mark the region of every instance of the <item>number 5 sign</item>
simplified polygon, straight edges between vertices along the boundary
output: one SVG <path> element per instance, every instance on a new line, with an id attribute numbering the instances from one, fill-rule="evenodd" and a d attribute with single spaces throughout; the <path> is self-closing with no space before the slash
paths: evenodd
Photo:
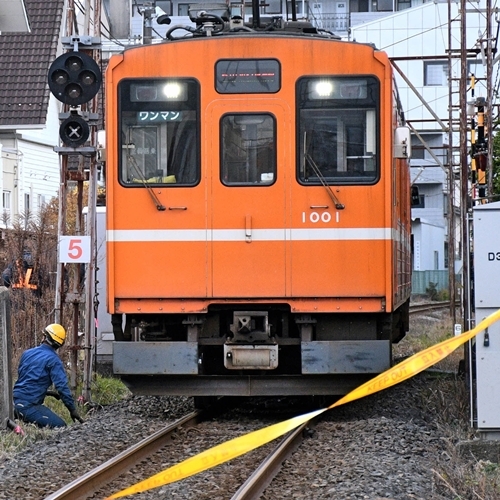
<path id="1" fill-rule="evenodd" d="M 89 263 L 91 254 L 90 249 L 90 236 L 61 236 L 59 240 L 59 263 Z"/>

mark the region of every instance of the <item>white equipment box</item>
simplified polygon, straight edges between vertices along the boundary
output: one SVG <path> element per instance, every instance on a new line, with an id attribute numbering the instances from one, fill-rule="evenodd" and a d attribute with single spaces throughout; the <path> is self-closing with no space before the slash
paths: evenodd
<path id="1" fill-rule="evenodd" d="M 474 276 L 475 320 L 476 326 L 486 317 L 500 308 L 500 202 L 475 206 L 473 216 L 474 226 Z M 475 387 L 477 419 L 477 429 L 483 433 L 483 438 L 494 439 L 500 439 L 500 322 L 496 322 L 483 332 L 479 333 L 475 339 L 475 362 L 476 382 Z"/>

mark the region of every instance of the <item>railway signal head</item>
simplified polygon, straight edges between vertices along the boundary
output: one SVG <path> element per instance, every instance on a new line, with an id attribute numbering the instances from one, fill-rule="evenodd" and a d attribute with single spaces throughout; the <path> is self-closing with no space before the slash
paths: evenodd
<path id="1" fill-rule="evenodd" d="M 102 79 L 102 74 L 95 60 L 86 54 L 81 52 L 67 52 L 56 59 L 49 68 L 48 78 L 49 88 L 56 98 L 62 102 L 71 106 L 77 106 L 91 100 L 98 93 Z"/>
<path id="2" fill-rule="evenodd" d="M 68 118 L 61 123 L 59 131 L 60 137 L 61 139 L 66 145 L 74 147 L 83 145 L 88 140 L 90 133 L 89 124 L 81 117 L 75 113 L 72 113 Z"/>

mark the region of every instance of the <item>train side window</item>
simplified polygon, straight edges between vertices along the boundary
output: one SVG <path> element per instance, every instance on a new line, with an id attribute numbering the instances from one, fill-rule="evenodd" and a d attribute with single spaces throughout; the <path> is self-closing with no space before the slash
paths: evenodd
<path id="1" fill-rule="evenodd" d="M 142 187 L 152 185 L 162 185 L 174 187 L 195 185 L 200 181 L 199 126 L 199 86 L 196 81 L 189 79 L 181 80 L 156 79 L 152 80 L 123 80 L 119 86 L 120 158 L 119 174 L 121 184 L 130 187 Z"/>
<path id="2" fill-rule="evenodd" d="M 300 183 L 310 185 L 325 184 L 370 184 L 376 182 L 379 175 L 378 132 L 379 81 L 372 77 L 329 77 L 313 78 L 300 79 L 297 84 L 297 176 Z"/>
<path id="3" fill-rule="evenodd" d="M 221 118 L 220 127 L 221 174 L 221 182 L 228 186 L 239 185 L 266 186 L 274 183 L 276 178 L 276 119 L 270 114 L 226 114 Z"/>

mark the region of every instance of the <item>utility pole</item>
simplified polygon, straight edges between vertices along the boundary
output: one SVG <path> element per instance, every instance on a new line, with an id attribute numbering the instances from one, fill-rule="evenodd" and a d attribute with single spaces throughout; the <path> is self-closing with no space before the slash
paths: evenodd
<path id="1" fill-rule="evenodd" d="M 456 288 L 455 265 L 455 248 L 456 244 L 455 231 L 455 185 L 454 162 L 454 124 L 453 87 L 453 77 L 452 66 L 453 60 L 452 45 L 451 0 L 448 0 L 448 18 L 450 21 L 448 24 L 448 81 L 449 85 L 448 100 L 448 110 L 449 114 L 448 121 L 448 164 L 447 177 L 448 197 L 447 201 L 448 223 L 448 246 L 447 250 L 448 262 L 448 278 L 450 305 L 450 316 L 452 320 L 452 324 L 456 325 Z"/>
<path id="2" fill-rule="evenodd" d="M 488 177 L 487 182 L 488 196 L 491 197 L 493 190 L 493 121 L 492 117 L 493 111 L 493 105 L 494 91 L 492 83 L 493 57 L 493 41 L 491 21 L 493 12 L 491 4 L 491 0 L 487 0 L 486 15 L 486 43 L 487 47 L 486 54 L 486 76 L 487 80 L 486 84 L 487 92 L 487 110 L 485 127 L 486 125 L 486 133 L 488 137 L 487 146 L 487 173 Z"/>
<path id="3" fill-rule="evenodd" d="M 91 252 L 91 258 L 86 270 L 85 291 L 86 303 L 85 326 L 84 353 L 83 388 L 83 396 L 86 401 L 91 401 L 91 386 L 96 343 L 96 339 L 94 334 L 96 327 L 92 320 L 93 316 L 92 312 L 95 292 L 92 288 L 94 281 L 91 277 L 95 275 L 97 259 L 96 228 L 97 184 L 97 161 L 96 154 L 90 157 L 89 168 L 87 227 L 87 235 L 90 236 Z M 96 39 L 100 41 L 101 11 L 101 0 L 94 0 L 93 5 L 93 34 Z M 99 107 L 98 93 L 92 100 L 89 105 L 91 112 L 97 116 Z M 94 60 L 100 65 L 101 61 L 101 52 L 100 48 L 94 48 L 93 53 Z M 97 146 L 97 129 L 93 127 L 91 133 L 91 144 Z M 88 5 L 88 11 L 90 14 L 90 5 Z"/>
<path id="4" fill-rule="evenodd" d="M 469 244 L 470 240 L 468 218 L 469 214 L 468 206 L 469 202 L 468 192 L 469 188 L 469 162 L 468 145 L 467 122 L 467 81 L 468 77 L 467 64 L 467 48 L 466 25 L 467 15 L 466 10 L 467 0 L 460 0 L 460 62 L 461 60 L 459 90 L 460 116 L 460 198 L 461 220 L 462 258 L 462 279 L 463 289 L 462 304 L 465 330 L 470 329 L 469 295 L 470 297 L 469 248 Z"/>

